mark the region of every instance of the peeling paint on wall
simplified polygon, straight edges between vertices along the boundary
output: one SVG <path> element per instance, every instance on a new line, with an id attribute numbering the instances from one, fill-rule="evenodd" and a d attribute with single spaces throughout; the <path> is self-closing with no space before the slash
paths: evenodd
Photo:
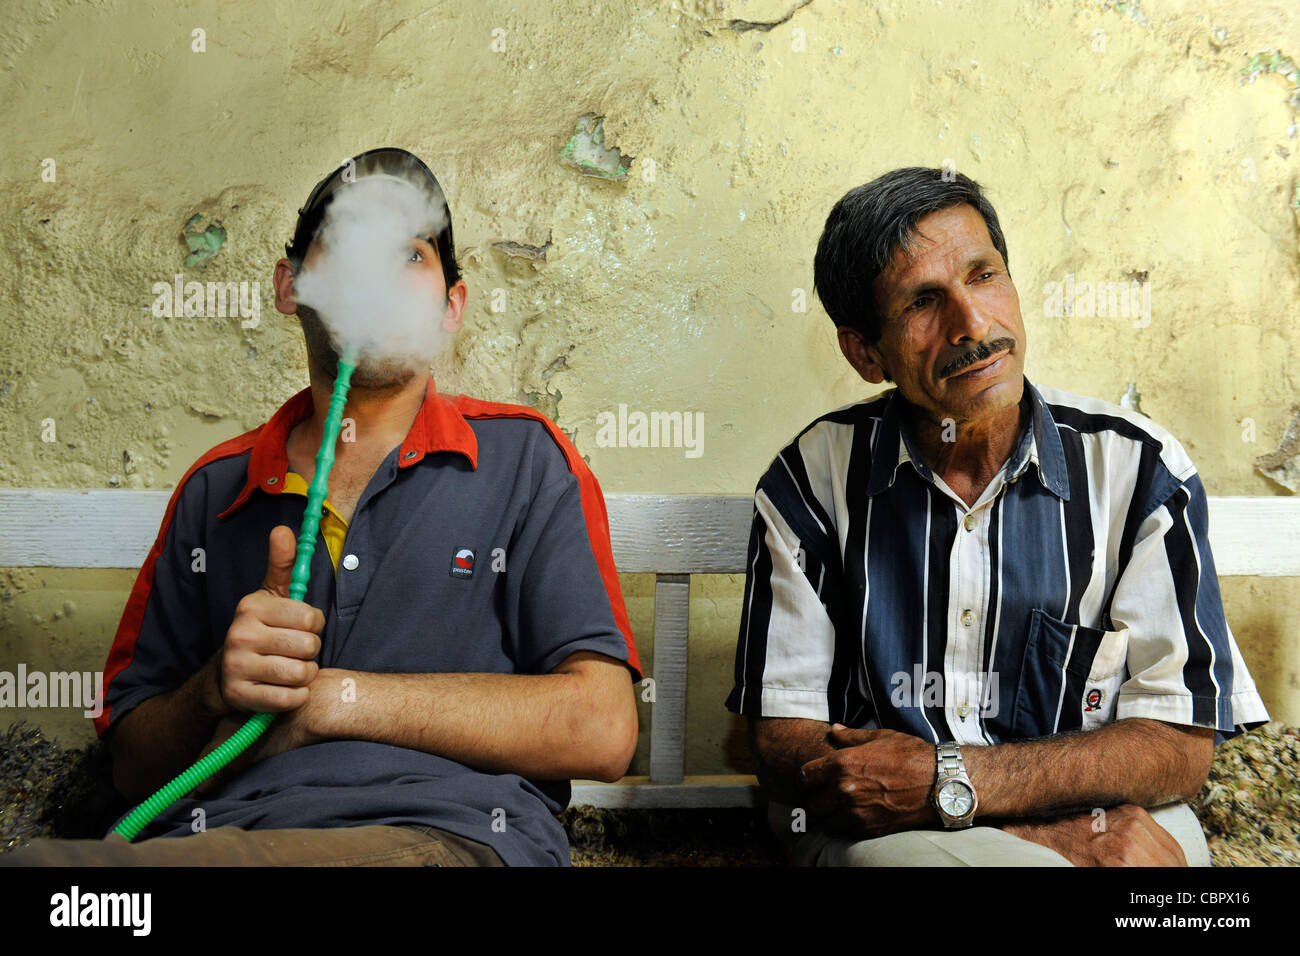
<path id="1" fill-rule="evenodd" d="M 1243 69 L 1240 83 L 1245 84 L 1253 84 L 1260 75 L 1270 73 L 1282 76 L 1289 80 L 1292 86 L 1288 101 L 1293 113 L 1293 121 L 1288 130 L 1288 137 L 1295 138 L 1300 130 L 1300 69 L 1290 57 L 1285 55 L 1277 49 L 1254 54 Z"/>
<path id="2" fill-rule="evenodd" d="M 1256 460 L 1256 468 L 1262 474 L 1293 492 L 1300 490 L 1300 406 L 1293 406 L 1291 422 L 1287 425 L 1277 450 Z"/>
<path id="3" fill-rule="evenodd" d="M 726 29 L 741 33 L 753 30 L 767 32 L 791 20 L 796 12 L 811 4 L 814 0 L 802 0 L 792 7 L 787 13 L 780 17 L 772 20 L 761 20 L 731 19 L 726 23 Z"/>
<path id="4" fill-rule="evenodd" d="M 206 267 L 220 250 L 227 237 L 226 231 L 219 220 L 210 224 L 201 232 L 194 228 L 201 218 L 201 214 L 196 213 L 185 223 L 183 235 L 190 252 L 184 260 L 184 267 Z"/>
<path id="5" fill-rule="evenodd" d="M 629 170 L 634 158 L 630 157 L 624 158 L 618 149 L 605 146 L 604 117 L 588 113 L 579 118 L 574 134 L 561 151 L 560 155 L 565 161 L 579 169 L 584 175 L 618 181 L 626 180 Z"/>
<path id="6" fill-rule="evenodd" d="M 1120 399 L 1119 404 L 1123 407 L 1137 412 L 1143 414 L 1141 407 L 1141 396 L 1137 389 L 1136 383 L 1131 382 L 1127 384 L 1125 390 Z"/>
<path id="7" fill-rule="evenodd" d="M 499 241 L 492 244 L 493 248 L 501 250 L 508 256 L 537 261 L 546 261 L 547 251 L 552 245 L 552 231 L 548 230 L 546 242 L 540 246 L 512 241 Z"/>

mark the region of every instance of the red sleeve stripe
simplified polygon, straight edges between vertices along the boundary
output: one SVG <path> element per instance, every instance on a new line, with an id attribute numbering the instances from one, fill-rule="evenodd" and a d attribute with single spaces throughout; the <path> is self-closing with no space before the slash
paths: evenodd
<path id="1" fill-rule="evenodd" d="M 238 455 L 250 451 L 261 427 L 215 446 L 194 463 L 177 484 L 169 501 L 155 542 L 140 570 L 127 602 L 106 661 L 104 672 L 104 696 L 106 701 L 112 680 L 131 664 L 151 593 L 156 563 L 164 547 L 176 505 L 190 477 L 198 470 L 213 461 Z M 93 722 L 97 735 L 102 736 L 111 724 L 111 710 L 106 703 L 101 713 Z"/>
<path id="2" fill-rule="evenodd" d="M 628 665 L 634 672 L 634 682 L 642 678 L 641 665 L 618 579 L 610 541 L 607 512 L 602 492 L 597 480 L 566 435 L 545 415 L 526 406 L 486 402 L 461 395 L 455 399 L 456 408 L 467 418 L 477 419 L 500 418 L 525 418 L 542 422 L 562 452 L 571 471 L 578 479 L 584 516 L 593 553 L 612 608 L 616 623 L 624 637 L 628 651 Z"/>

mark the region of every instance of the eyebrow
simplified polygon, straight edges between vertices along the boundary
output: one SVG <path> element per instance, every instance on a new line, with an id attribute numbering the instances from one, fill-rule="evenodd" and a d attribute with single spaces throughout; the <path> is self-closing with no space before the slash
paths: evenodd
<path id="1" fill-rule="evenodd" d="M 903 287 L 897 291 L 889 298 L 889 304 L 893 305 L 901 300 L 904 305 L 909 304 L 918 295 L 925 292 L 938 291 L 943 290 L 943 284 L 933 280 L 926 280 Z M 974 269 L 987 266 L 998 266 L 996 260 L 988 254 L 982 253 L 973 256 L 962 264 L 962 273 L 966 274 Z"/>

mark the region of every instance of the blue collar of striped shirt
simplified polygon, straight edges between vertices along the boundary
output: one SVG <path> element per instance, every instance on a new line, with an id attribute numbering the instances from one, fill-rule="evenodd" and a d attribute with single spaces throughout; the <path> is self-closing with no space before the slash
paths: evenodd
<path id="1" fill-rule="evenodd" d="M 1029 399 L 1032 412 L 1004 469 L 1009 480 L 1016 480 L 1031 463 L 1036 466 L 1039 479 L 1045 488 L 1063 501 L 1069 501 L 1070 489 L 1064 452 L 1056 424 L 1040 392 L 1025 378 L 1025 392 Z M 899 467 L 909 461 L 924 480 L 932 483 L 934 475 L 917 450 L 901 419 L 905 401 L 895 387 L 888 399 L 872 449 L 872 462 L 866 492 L 869 497 L 877 496 L 892 487 Z M 897 444 L 899 454 L 894 458 L 880 452 Z"/>

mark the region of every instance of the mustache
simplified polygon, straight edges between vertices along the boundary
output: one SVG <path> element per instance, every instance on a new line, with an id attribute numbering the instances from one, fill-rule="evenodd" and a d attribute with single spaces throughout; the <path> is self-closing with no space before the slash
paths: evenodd
<path id="1" fill-rule="evenodd" d="M 970 366 L 986 359 L 998 353 L 1010 351 L 1016 346 L 1016 341 L 1008 336 L 989 342 L 985 342 L 951 360 L 940 369 L 938 378 L 943 379 L 959 373 Z"/>

